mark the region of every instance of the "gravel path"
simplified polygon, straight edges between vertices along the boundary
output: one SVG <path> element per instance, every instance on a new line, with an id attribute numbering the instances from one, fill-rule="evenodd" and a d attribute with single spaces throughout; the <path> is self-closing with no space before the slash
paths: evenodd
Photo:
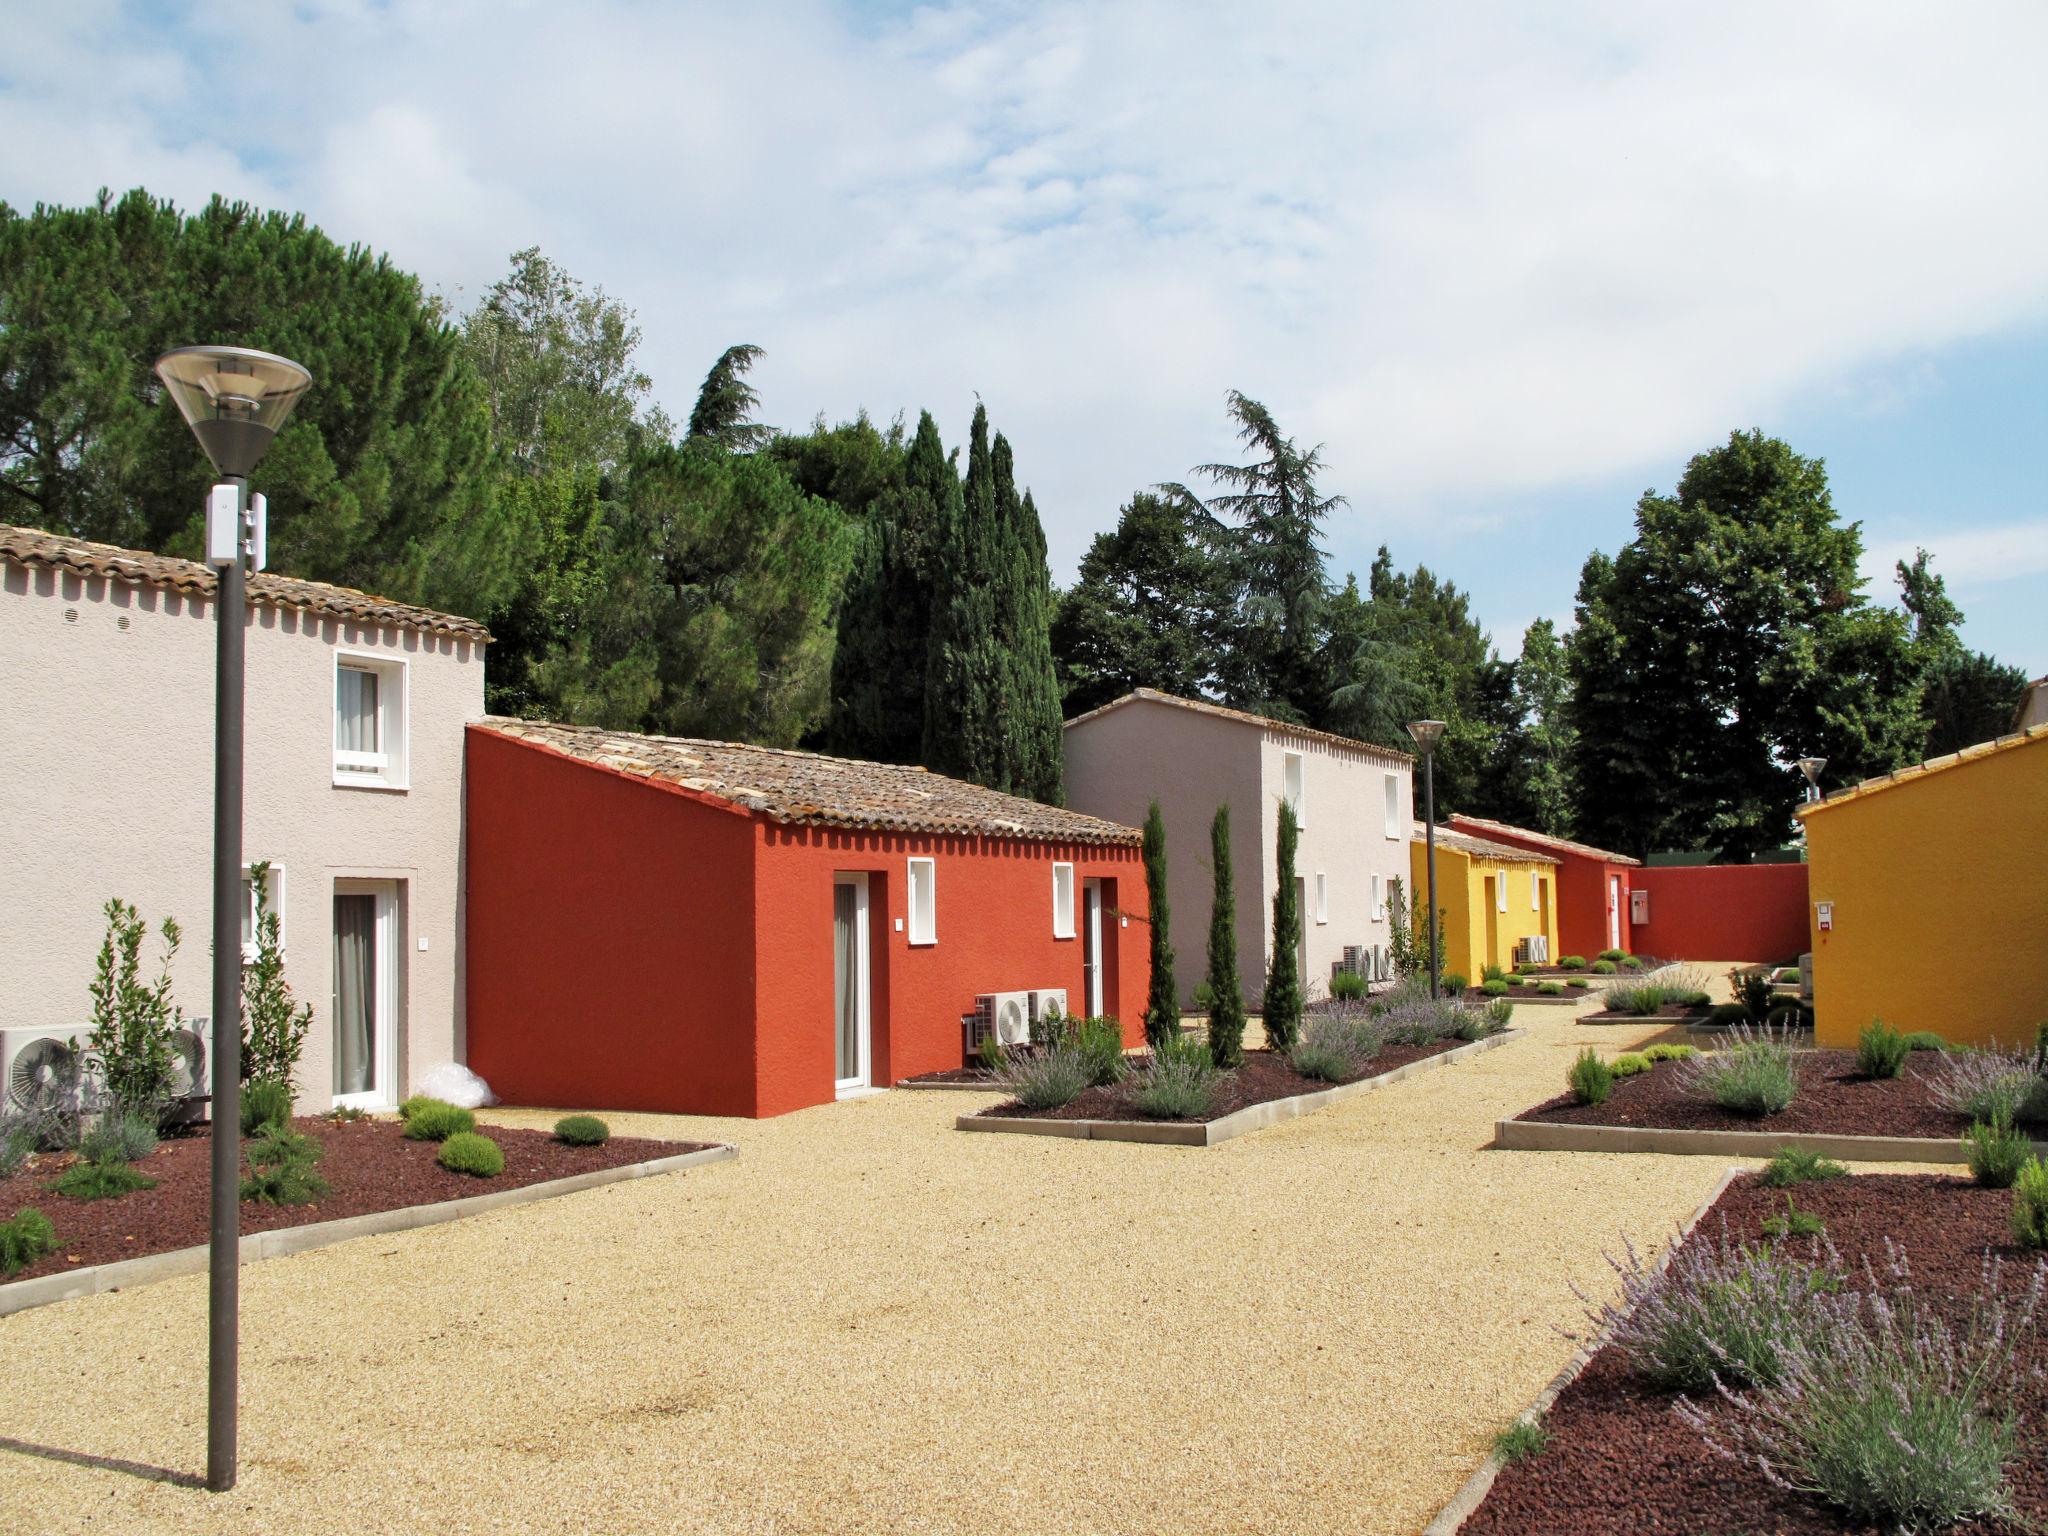
<path id="1" fill-rule="evenodd" d="M 718 1532 L 1415 1532 L 1456 1488 L 1502 1426 L 1570 1355 L 1571 1281 L 1603 1286 L 1602 1251 L 1624 1232 L 1653 1246 L 1701 1201 L 1725 1167 L 1718 1159 L 1482 1152 L 1495 1120 L 1551 1095 L 1581 1042 L 1616 1051 L 1658 1031 L 1579 1026 L 1560 1009 L 1528 1006 L 1515 1020 L 1530 1036 L 1475 1060 L 1209 1150 L 959 1134 L 949 1125 L 978 1096 L 904 1091 L 757 1122 L 617 1115 L 615 1131 L 738 1142 L 737 1161 L 255 1266 L 245 1271 L 242 1485 L 225 1497 L 20 1451 L 25 1444 L 191 1472 L 204 1464 L 204 1277 L 52 1306 L 0 1321 L 0 1527 L 41 1532 Z M 492 1112 L 506 1124 L 549 1124 L 552 1115 Z"/>

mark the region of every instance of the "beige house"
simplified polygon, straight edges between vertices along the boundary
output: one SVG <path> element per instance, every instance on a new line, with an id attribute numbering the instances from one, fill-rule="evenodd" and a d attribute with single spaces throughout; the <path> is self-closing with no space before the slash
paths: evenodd
<path id="1" fill-rule="evenodd" d="M 1127 825 L 1142 825 L 1152 800 L 1160 803 L 1167 831 L 1168 879 L 1177 985 L 1185 1007 L 1204 975 L 1213 886 L 1210 827 L 1218 806 L 1230 806 L 1239 972 L 1248 998 L 1263 992 L 1278 875 L 1275 852 L 1278 812 L 1283 797 L 1294 804 L 1301 826 L 1296 872 L 1302 915 L 1302 975 L 1310 997 L 1326 994 L 1331 974 L 1352 948 L 1383 957 L 1389 937 L 1386 907 L 1389 882 L 1408 879 L 1408 841 L 1413 815 L 1411 755 L 1197 700 L 1141 689 L 1070 721 L 1065 726 L 1066 793 L 1070 808 Z"/>
<path id="2" fill-rule="evenodd" d="M 244 859 L 272 864 L 271 895 L 281 914 L 287 980 L 316 1013 L 297 1082 L 301 1111 L 394 1104 L 424 1069 L 463 1056 L 462 791 L 464 724 L 483 715 L 485 628 L 472 621 L 321 584 L 258 573 L 249 578 Z M 10 1052 L 32 1033 L 82 1026 L 108 897 L 130 901 L 152 925 L 175 916 L 186 936 L 172 973 L 175 997 L 190 1017 L 210 1013 L 214 574 L 207 566 L 0 525 L 0 870 L 0 973 L 8 978 L 0 1020 Z"/>

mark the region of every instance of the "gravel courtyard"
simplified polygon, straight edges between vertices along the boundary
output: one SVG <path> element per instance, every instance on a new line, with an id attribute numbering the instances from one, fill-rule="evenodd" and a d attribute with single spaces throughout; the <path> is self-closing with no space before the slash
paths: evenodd
<path id="1" fill-rule="evenodd" d="M 1502 1426 L 1571 1354 L 1572 1281 L 1605 1289 L 1602 1247 L 1659 1242 L 1704 1199 L 1726 1165 L 1715 1159 L 1484 1152 L 1495 1119 L 1555 1093 L 1580 1043 L 1619 1049 L 1658 1031 L 1578 1025 L 1564 1009 L 1521 1006 L 1525 1040 L 1318 1114 L 1205 1150 L 954 1133 L 952 1116 L 987 1101 L 971 1094 L 900 1091 L 760 1122 L 617 1115 L 615 1131 L 737 1142 L 739 1159 L 408 1234 L 359 1241 L 245 1269 L 242 1483 L 225 1497 L 141 1475 L 204 1466 L 204 1277 L 50 1306 L 0 1321 L 0 1524 L 34 1532 L 812 1532 L 1416 1532 L 1456 1488 Z M 552 1115 L 490 1112 L 505 1124 L 546 1125 Z"/>

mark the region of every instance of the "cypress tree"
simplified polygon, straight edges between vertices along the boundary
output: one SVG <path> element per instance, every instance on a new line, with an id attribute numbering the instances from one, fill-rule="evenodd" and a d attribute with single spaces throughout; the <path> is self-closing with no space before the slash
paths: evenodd
<path id="1" fill-rule="evenodd" d="M 1272 903 L 1272 941 L 1263 1005 L 1264 1026 L 1269 1046 L 1280 1053 L 1290 1051 L 1299 1035 L 1302 1011 L 1302 987 L 1299 966 L 1298 942 L 1301 929 L 1301 912 L 1295 872 L 1299 829 L 1293 807 L 1283 800 L 1279 808 L 1276 854 L 1278 881 Z"/>
<path id="2" fill-rule="evenodd" d="M 932 769 L 998 789 L 1008 790 L 1000 701 L 1006 678 L 1005 654 L 997 630 L 997 589 L 1002 570 L 1002 538 L 985 407 L 977 405 L 971 433 L 967 477 L 936 542 L 933 614 L 927 650 L 922 761 Z"/>
<path id="3" fill-rule="evenodd" d="M 1151 972 L 1145 1023 L 1148 1046 L 1156 1051 L 1179 1032 L 1179 1012 L 1174 952 L 1171 944 L 1165 830 L 1160 805 L 1155 799 L 1150 805 L 1143 832 L 1143 858 L 1148 890 Z"/>
<path id="4" fill-rule="evenodd" d="M 1212 825 L 1212 854 L 1214 889 L 1209 937 L 1207 986 L 1210 994 L 1209 1041 L 1212 1060 L 1218 1068 L 1233 1068 L 1242 1064 L 1245 1011 L 1237 969 L 1234 886 L 1231 861 L 1229 808 L 1226 804 L 1218 809 Z"/>
<path id="5" fill-rule="evenodd" d="M 1016 589 L 1015 628 L 1010 638 L 1014 716 L 1012 739 L 1017 768 L 1013 781 L 1014 791 L 1048 804 L 1063 804 L 1063 720 L 1061 694 L 1050 640 L 1055 602 L 1048 566 L 1046 540 L 1035 504 L 1027 489 L 1015 507 L 1011 555 Z"/>

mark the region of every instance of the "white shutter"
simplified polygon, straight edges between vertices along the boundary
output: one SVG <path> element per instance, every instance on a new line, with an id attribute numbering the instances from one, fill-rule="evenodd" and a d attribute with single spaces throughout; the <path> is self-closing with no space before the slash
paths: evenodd
<path id="1" fill-rule="evenodd" d="M 910 858 L 908 862 L 908 888 L 909 942 L 915 944 L 935 944 L 935 860 L 928 858 Z"/>

